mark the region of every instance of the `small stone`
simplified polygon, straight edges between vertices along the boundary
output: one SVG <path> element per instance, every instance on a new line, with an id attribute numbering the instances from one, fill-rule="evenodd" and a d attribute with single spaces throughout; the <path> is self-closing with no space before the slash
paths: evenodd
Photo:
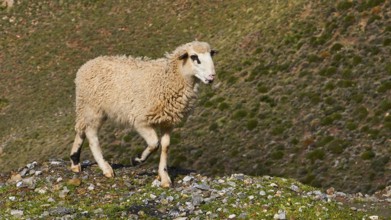
<path id="1" fill-rule="evenodd" d="M 250 199 L 248 200 L 253 200 L 255 197 L 252 195 L 248 197 Z"/>
<path id="2" fill-rule="evenodd" d="M 21 218 L 23 215 L 23 211 L 21 210 L 11 210 L 10 214 L 16 217 L 17 217 Z"/>
<path id="3" fill-rule="evenodd" d="M 234 214 L 232 214 L 227 217 L 230 219 L 232 219 L 236 217 L 236 215 Z"/>
<path id="4" fill-rule="evenodd" d="M 76 178 L 73 178 L 67 181 L 68 186 L 69 185 L 76 186 L 76 187 L 80 186 L 82 181 L 80 179 Z"/>
<path id="5" fill-rule="evenodd" d="M 40 194 L 44 194 L 48 191 L 44 188 L 36 188 L 34 191 Z"/>
<path id="6" fill-rule="evenodd" d="M 279 210 L 277 214 L 275 214 L 273 218 L 276 219 L 281 220 L 285 220 L 286 219 L 286 215 L 285 211 L 281 210 Z"/>
<path id="7" fill-rule="evenodd" d="M 68 193 L 70 192 L 68 188 L 66 187 L 65 186 L 61 192 L 60 190 L 59 197 L 61 198 L 65 198 Z"/>
<path id="8" fill-rule="evenodd" d="M 195 184 L 194 187 L 198 189 L 205 190 L 210 190 L 210 187 L 207 185 L 203 183 L 201 184 Z"/>
<path id="9" fill-rule="evenodd" d="M 332 187 L 328 188 L 326 191 L 327 195 L 333 195 L 335 193 L 335 189 Z"/>
<path id="10" fill-rule="evenodd" d="M 16 199 L 16 197 L 15 196 L 11 196 L 7 198 L 11 201 L 15 201 Z"/>
<path id="11" fill-rule="evenodd" d="M 270 186 L 273 187 L 278 187 L 278 185 L 274 183 L 271 183 Z"/>
<path id="12" fill-rule="evenodd" d="M 18 173 L 23 177 L 23 176 L 27 176 L 25 175 L 27 174 L 29 170 L 26 168 L 23 169 L 23 170 Z"/>
<path id="13" fill-rule="evenodd" d="M 62 181 L 63 179 L 64 178 L 60 177 L 58 178 L 57 178 L 56 182 L 58 183 Z"/>
<path id="14" fill-rule="evenodd" d="M 248 215 L 247 213 L 241 213 L 238 217 L 238 219 L 247 219 Z"/>
<path id="15" fill-rule="evenodd" d="M 103 213 L 103 209 L 101 208 L 97 208 L 99 209 L 94 210 L 94 214 L 96 214 Z"/>
<path id="16" fill-rule="evenodd" d="M 186 176 L 183 178 L 183 182 L 185 182 L 185 183 L 190 181 L 194 178 L 191 176 Z"/>
<path id="17" fill-rule="evenodd" d="M 91 191 L 95 189 L 94 185 L 92 184 L 91 184 L 86 188 Z"/>
<path id="18" fill-rule="evenodd" d="M 15 183 L 16 183 L 22 180 L 22 176 L 18 173 L 11 175 L 10 179 L 6 182 Z"/>
<path id="19" fill-rule="evenodd" d="M 16 187 L 19 188 L 21 188 L 23 186 L 23 182 L 21 181 L 20 181 L 16 183 Z"/>
<path id="20" fill-rule="evenodd" d="M 157 196 L 153 194 L 150 194 L 150 198 L 154 200 L 154 198 L 155 200 Z"/>
<path id="21" fill-rule="evenodd" d="M 357 211 L 357 209 L 358 208 L 354 207 L 349 208 L 353 211 Z"/>
<path id="22" fill-rule="evenodd" d="M 378 216 L 374 215 L 373 216 L 369 216 L 369 219 L 372 220 L 377 220 L 380 218 Z"/>
<path id="23" fill-rule="evenodd" d="M 55 208 L 54 208 L 49 211 L 50 215 L 56 215 L 63 216 L 74 213 L 74 210 L 72 209 L 60 206 Z"/>
<path id="24" fill-rule="evenodd" d="M 300 192 L 300 191 L 299 187 L 295 185 L 291 185 L 290 188 L 292 191 L 296 192 Z"/>
<path id="25" fill-rule="evenodd" d="M 198 206 L 202 203 L 203 199 L 200 195 L 193 195 L 192 198 L 192 203 L 194 206 Z"/>
<path id="26" fill-rule="evenodd" d="M 266 195 L 266 192 L 262 190 L 262 191 L 259 192 L 259 195 L 264 196 Z"/>
<path id="27" fill-rule="evenodd" d="M 155 187 L 160 187 L 161 183 L 158 179 L 156 179 L 152 182 L 152 186 Z"/>
<path id="28" fill-rule="evenodd" d="M 238 180 L 244 180 L 244 174 L 234 174 L 231 176 Z"/>
<path id="29" fill-rule="evenodd" d="M 36 171 L 33 169 L 29 171 L 29 175 L 34 175 Z"/>
<path id="30" fill-rule="evenodd" d="M 34 175 L 37 176 L 42 174 L 42 171 L 35 171 Z"/>
<path id="31" fill-rule="evenodd" d="M 35 185 L 36 181 L 34 177 L 28 177 L 30 178 L 26 178 L 22 180 L 23 185 L 22 183 L 22 185 L 29 188 L 30 189 L 34 189 L 36 184 Z"/>
<path id="32" fill-rule="evenodd" d="M 55 201 L 52 197 L 48 198 L 47 202 L 48 201 L 49 202 L 55 202 Z"/>
<path id="33" fill-rule="evenodd" d="M 219 178 L 218 183 L 223 184 L 221 183 L 225 183 L 225 180 L 221 179 L 220 180 Z"/>
<path id="34" fill-rule="evenodd" d="M 174 220 L 187 220 L 187 217 L 177 217 L 179 218 L 175 218 Z"/>

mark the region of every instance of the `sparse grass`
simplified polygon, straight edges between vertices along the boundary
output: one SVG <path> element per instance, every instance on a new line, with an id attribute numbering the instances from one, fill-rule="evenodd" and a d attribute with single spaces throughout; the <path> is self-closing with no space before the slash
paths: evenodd
<path id="1" fill-rule="evenodd" d="M 0 76 L 0 98 L 8 101 L 0 103 L 0 141 L 6 145 L 3 150 L 6 156 L 0 158 L 1 167 L 6 170 L 13 166 L 23 165 L 32 158 L 36 160 L 56 156 L 67 159 L 73 137 L 74 105 L 74 77 L 78 68 L 89 59 L 102 55 L 126 54 L 136 56 L 161 57 L 178 45 L 196 39 L 208 42 L 220 52 L 214 59 L 218 78 L 213 86 L 201 85 L 199 99 L 187 122 L 182 123 L 172 132 L 181 134 L 180 138 L 172 137 L 173 153 L 169 164 L 194 169 L 207 173 L 253 172 L 253 166 L 260 161 L 270 166 L 262 170 L 258 167 L 259 173 L 268 173 L 271 169 L 274 173 L 302 179 L 308 175 L 295 172 L 298 161 L 279 163 L 258 152 L 270 152 L 264 148 L 274 142 L 295 146 L 281 150 L 286 157 L 293 151 L 303 153 L 305 148 L 314 146 L 325 153 L 324 158 L 336 157 L 340 160 L 360 160 L 359 146 L 375 146 L 373 152 L 379 152 L 385 137 L 389 137 L 391 124 L 385 117 L 390 110 L 389 89 L 388 79 L 391 74 L 389 47 L 389 30 L 388 1 L 317 1 L 310 4 L 306 1 L 259 1 L 199 2 L 193 1 L 181 2 L 172 8 L 172 3 L 161 1 L 122 1 L 58 2 L 45 0 L 38 2 L 21 0 L 11 11 L 0 11 L 1 24 L 0 59 L 2 72 Z M 349 169 L 331 167 L 328 160 L 313 159 L 321 172 L 309 182 L 316 184 L 321 180 L 328 186 L 355 191 L 351 186 L 358 182 L 374 188 L 384 183 L 384 179 L 389 178 L 382 170 L 370 180 L 360 180 L 365 170 L 371 169 L 369 162 L 362 165 L 349 164 Z M 140 137 L 125 135 L 119 138 L 112 135 L 120 129 L 104 129 L 101 133 L 104 154 L 116 161 L 129 161 L 129 157 L 144 147 Z M 260 156 L 256 158 L 232 158 L 232 161 L 223 160 L 218 153 L 226 151 L 226 155 L 231 155 L 231 146 L 243 145 L 243 153 Z M 346 149 L 337 144 L 334 150 L 329 144 L 333 141 L 322 140 L 328 136 L 351 141 Z M 189 159 L 188 155 L 194 146 L 201 146 L 206 150 L 202 157 Z M 83 148 L 82 158 L 93 160 L 87 146 Z M 117 138 L 123 140 L 125 147 L 118 147 Z M 362 22 L 363 16 L 368 16 L 368 23 Z M 347 170 L 358 170 L 354 175 Z M 386 166 L 382 162 L 375 167 Z M 302 137 L 309 132 L 310 137 Z"/>

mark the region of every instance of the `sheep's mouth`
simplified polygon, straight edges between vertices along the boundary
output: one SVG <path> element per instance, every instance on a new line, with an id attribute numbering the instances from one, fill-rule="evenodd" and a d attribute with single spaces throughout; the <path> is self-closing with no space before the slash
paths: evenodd
<path id="1" fill-rule="evenodd" d="M 205 84 L 209 84 L 213 83 L 214 79 L 206 79 L 206 80 Z"/>
<path id="2" fill-rule="evenodd" d="M 196 78 L 197 78 L 205 84 L 209 84 L 213 83 L 214 79 L 213 77 L 204 77 L 197 75 L 196 74 Z"/>

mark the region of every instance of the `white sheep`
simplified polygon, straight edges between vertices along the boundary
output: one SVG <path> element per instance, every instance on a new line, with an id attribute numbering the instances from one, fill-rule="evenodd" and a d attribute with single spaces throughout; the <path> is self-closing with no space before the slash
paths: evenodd
<path id="1" fill-rule="evenodd" d="M 217 52 L 211 49 L 208 43 L 195 41 L 180 46 L 164 58 L 153 60 L 146 58 L 136 58 L 124 56 L 102 56 L 89 61 L 79 69 L 75 80 L 76 86 L 76 135 L 71 152 L 71 169 L 75 172 L 81 172 L 80 160 L 81 146 L 86 136 L 89 141 L 89 146 L 96 161 L 106 177 L 113 177 L 114 173 L 112 168 L 103 157 L 98 139 L 98 131 L 107 117 L 119 123 L 134 127 L 139 134 L 146 140 L 147 146 L 140 157 L 135 158 L 134 161 L 140 163 L 146 160 L 151 153 L 157 150 L 161 146 L 160 162 L 158 171 L 162 187 L 168 187 L 172 185 L 167 170 L 167 156 L 170 140 L 170 133 L 175 125 L 179 123 L 189 112 L 196 97 L 199 80 L 206 84 L 212 83 L 215 78 L 215 71 L 212 56 Z M 162 135 L 160 142 L 156 131 L 158 128 Z"/>

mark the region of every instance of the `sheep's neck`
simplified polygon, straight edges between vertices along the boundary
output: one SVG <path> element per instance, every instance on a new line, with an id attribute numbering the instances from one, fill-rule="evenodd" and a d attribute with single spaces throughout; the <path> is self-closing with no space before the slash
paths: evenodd
<path id="1" fill-rule="evenodd" d="M 161 89 L 159 93 L 159 103 L 153 108 L 152 112 L 148 116 L 151 123 L 159 125 L 164 126 L 170 127 L 181 122 L 183 118 L 187 116 L 193 105 L 196 97 L 196 89 L 198 84 L 194 78 L 195 77 L 184 77 L 182 73 L 181 74 L 180 63 L 177 61 L 170 61 L 165 76 L 160 80 L 165 82 Z"/>

